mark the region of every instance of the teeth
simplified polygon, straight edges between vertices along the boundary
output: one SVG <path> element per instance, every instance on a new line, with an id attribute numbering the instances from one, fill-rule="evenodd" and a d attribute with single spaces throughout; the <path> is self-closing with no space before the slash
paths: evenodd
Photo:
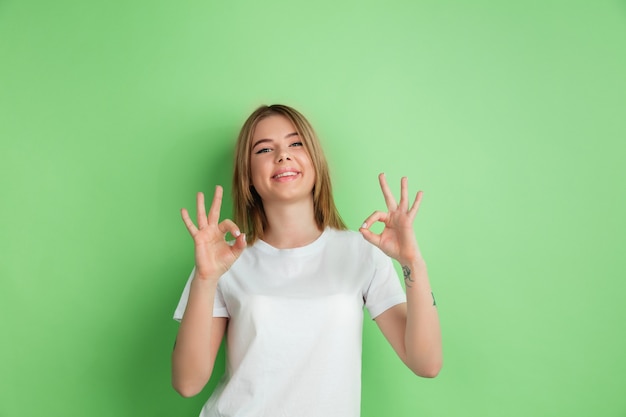
<path id="1" fill-rule="evenodd" d="M 275 176 L 275 178 L 279 178 L 289 176 L 294 176 L 298 174 L 294 172 L 285 172 L 280 174 L 279 174 Z"/>

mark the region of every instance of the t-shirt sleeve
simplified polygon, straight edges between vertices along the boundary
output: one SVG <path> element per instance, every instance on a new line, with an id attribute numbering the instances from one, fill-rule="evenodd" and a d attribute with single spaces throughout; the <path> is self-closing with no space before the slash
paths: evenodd
<path id="1" fill-rule="evenodd" d="M 173 315 L 174 320 L 181 322 L 186 308 L 189 295 L 190 287 L 195 271 L 195 267 L 191 272 L 191 273 L 184 288 L 178 304 Z M 224 317 L 228 318 L 229 316 L 222 292 L 220 283 L 218 281 L 218 284 L 214 300 L 213 317 Z"/>
<path id="2" fill-rule="evenodd" d="M 379 315 L 388 309 L 396 305 L 406 302 L 406 296 L 402 288 L 391 259 L 377 248 L 373 248 L 372 253 L 374 270 L 369 284 L 365 289 L 363 296 L 365 301 L 365 306 L 373 320 Z"/>

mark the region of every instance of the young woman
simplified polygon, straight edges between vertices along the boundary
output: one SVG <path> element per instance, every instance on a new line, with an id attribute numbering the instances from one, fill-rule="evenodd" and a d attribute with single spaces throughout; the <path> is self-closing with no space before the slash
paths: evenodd
<path id="1" fill-rule="evenodd" d="M 187 210 L 182 209 L 182 218 L 195 244 L 195 265 L 174 315 L 181 322 L 172 358 L 173 386 L 183 396 L 192 396 L 200 392 L 211 376 L 217 351 L 225 334 L 227 338 L 227 369 L 220 383 L 202 409 L 201 417 L 218 416 L 356 417 L 360 415 L 361 344 L 363 312 L 365 306 L 399 357 L 416 375 L 435 378 L 443 364 L 439 321 L 426 270 L 413 230 L 413 222 L 418 210 L 422 193 L 410 204 L 406 177 L 402 178 L 400 200 L 394 198 L 383 174 L 378 177 L 388 212 L 376 211 L 366 219 L 358 233 L 347 230 L 334 205 L 327 163 L 316 135 L 307 120 L 294 109 L 283 105 L 261 106 L 245 122 L 237 142 L 233 186 L 235 221 L 219 220 L 223 190 L 217 185 L 207 216 L 203 193 L 197 194 L 197 226 L 191 220 Z M 394 271 L 391 257 L 402 265 L 406 295 Z M 378 235 L 368 229 L 376 222 L 384 223 L 384 230 Z M 229 243 L 225 239 L 228 232 L 236 239 Z"/>

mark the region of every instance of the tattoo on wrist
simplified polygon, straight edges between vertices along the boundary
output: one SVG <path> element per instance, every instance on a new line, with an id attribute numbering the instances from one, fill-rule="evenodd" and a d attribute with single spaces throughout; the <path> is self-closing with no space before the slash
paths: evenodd
<path id="1" fill-rule="evenodd" d="M 405 265 L 403 267 L 402 265 L 402 270 L 404 277 L 406 287 L 412 287 L 412 284 L 414 281 L 411 276 L 411 271 L 409 267 Z"/>
<path id="2" fill-rule="evenodd" d="M 411 276 L 411 270 L 408 266 L 404 265 L 403 264 L 402 269 L 402 270 L 404 277 L 406 287 L 412 287 L 412 285 L 415 281 L 414 280 Z M 431 295 L 433 302 L 432 306 L 437 306 L 436 300 L 435 299 L 434 294 L 431 290 Z"/>

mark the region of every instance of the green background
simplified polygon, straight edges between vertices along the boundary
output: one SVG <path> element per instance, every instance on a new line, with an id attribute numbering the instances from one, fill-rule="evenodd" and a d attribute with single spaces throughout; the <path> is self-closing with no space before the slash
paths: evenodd
<path id="1" fill-rule="evenodd" d="M 180 206 L 193 208 L 195 191 L 211 193 L 216 182 L 230 190 L 231 154 L 235 135 L 246 116 L 260 103 L 287 103 L 301 110 L 317 128 L 331 163 L 337 205 L 353 230 L 374 210 L 385 208 L 376 175 L 385 171 L 397 194 L 400 176 L 407 175 L 412 192 L 425 191 L 416 229 L 439 306 L 444 340 L 444 368 L 436 380 L 419 379 L 404 368 L 373 323 L 365 320 L 362 416 L 626 416 L 625 248 L 626 2 L 618 1 L 453 2 L 449 1 L 231 1 L 0 1 L 0 310 L 2 315 L 0 351 L 0 416 L 196 416 L 216 379 L 197 398 L 181 399 L 170 386 L 170 354 L 178 325 L 170 318 L 193 263 L 192 243 L 179 217 Z"/>

